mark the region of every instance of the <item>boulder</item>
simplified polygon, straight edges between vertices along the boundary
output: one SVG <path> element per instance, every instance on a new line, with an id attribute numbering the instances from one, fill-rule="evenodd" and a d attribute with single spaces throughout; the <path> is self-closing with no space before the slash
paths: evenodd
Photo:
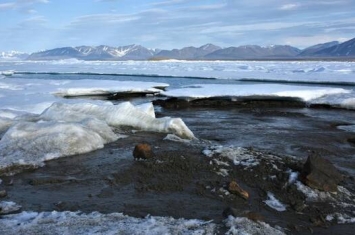
<path id="1" fill-rule="evenodd" d="M 228 191 L 233 194 L 237 195 L 247 200 L 249 197 L 249 193 L 241 188 L 237 183 L 236 181 L 231 181 L 228 186 Z"/>
<path id="2" fill-rule="evenodd" d="M 312 188 L 324 191 L 331 192 L 337 192 L 337 186 L 343 179 L 343 175 L 338 172 L 338 171 L 329 160 L 323 158 L 316 154 L 311 154 L 304 165 L 301 174 L 301 178 L 302 182 Z"/>
<path id="3" fill-rule="evenodd" d="M 150 145 L 145 143 L 141 143 L 141 144 L 136 145 L 133 152 L 133 155 L 135 159 L 148 159 L 154 157 L 154 154 Z"/>

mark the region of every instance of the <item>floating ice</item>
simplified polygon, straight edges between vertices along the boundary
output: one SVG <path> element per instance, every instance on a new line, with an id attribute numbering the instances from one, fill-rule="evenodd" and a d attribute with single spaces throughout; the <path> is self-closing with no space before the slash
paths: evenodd
<path id="1" fill-rule="evenodd" d="M 336 94 L 347 94 L 352 92 L 341 88 L 329 88 L 310 86 L 281 85 L 271 84 L 266 85 L 264 84 L 255 84 L 251 85 L 239 84 L 232 85 L 232 84 L 225 85 L 219 84 L 198 84 L 191 87 L 181 88 L 163 92 L 163 94 L 170 97 L 191 98 L 200 98 L 223 97 L 287 97 L 298 98 L 304 101 L 308 102 L 315 99 L 325 96 L 330 96 Z"/>
<path id="2" fill-rule="evenodd" d="M 97 95 L 102 95 L 115 93 L 119 92 L 130 93 L 149 93 L 153 94 L 160 93 L 162 90 L 154 88 L 157 87 L 163 88 L 168 86 L 168 84 L 162 83 L 143 82 L 131 81 L 124 81 L 116 82 L 118 81 L 99 80 L 78 80 L 74 82 L 72 81 L 60 84 L 60 87 L 51 93 L 58 95 L 67 97 L 74 96 Z M 56 85 L 53 81 L 51 84 Z"/>
<path id="3" fill-rule="evenodd" d="M 282 204 L 279 200 L 275 198 L 274 194 L 270 192 L 268 192 L 267 195 L 268 199 L 264 201 L 265 203 L 265 204 L 274 209 L 281 212 L 286 210 L 286 206 Z"/>
<path id="4" fill-rule="evenodd" d="M 117 234 L 136 235 L 147 234 L 151 235 L 170 234 L 198 235 L 203 234 L 215 234 L 216 230 L 216 225 L 210 222 L 192 219 L 191 220 L 181 219 L 174 219 L 170 217 L 159 217 L 149 216 L 145 218 L 137 218 L 126 216 L 120 213 L 104 214 L 96 212 L 88 214 L 82 214 L 78 212 L 60 212 L 54 211 L 52 212 L 24 212 L 14 215 L 3 216 L 0 222 L 0 233 L 9 235 L 26 234 L 49 234 L 53 235 L 72 234 Z"/>
<path id="5" fill-rule="evenodd" d="M 0 85 L 0 116 L 3 116 L 2 110 L 10 110 L 26 112 L 39 114 L 41 113 L 55 102 L 77 103 L 81 100 L 73 100 L 63 99 L 62 96 L 74 96 L 110 94 L 119 92 L 124 93 L 138 92 L 145 93 L 158 93 L 162 91 L 154 87 L 165 87 L 169 85 L 164 83 L 128 81 L 87 80 L 56 80 L 34 79 L 27 79 L 11 78 L 1 80 Z M 90 100 L 91 103 L 102 104 L 106 102 Z"/>
<path id="6" fill-rule="evenodd" d="M 226 235 L 244 235 L 263 234 L 284 235 L 286 234 L 280 229 L 274 228 L 272 227 L 268 224 L 264 222 L 255 222 L 246 218 L 241 217 L 237 217 L 235 218 L 231 216 L 229 216 L 229 217 L 226 221 L 226 225 L 229 229 L 226 233 Z"/>

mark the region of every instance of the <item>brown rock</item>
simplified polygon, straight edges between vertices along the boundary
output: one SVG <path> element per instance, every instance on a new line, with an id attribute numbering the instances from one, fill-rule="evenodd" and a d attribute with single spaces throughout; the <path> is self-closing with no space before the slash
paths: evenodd
<path id="1" fill-rule="evenodd" d="M 255 222 L 260 221 L 264 221 L 264 217 L 261 215 L 255 212 L 247 212 L 245 216 L 249 219 L 254 221 Z"/>
<path id="2" fill-rule="evenodd" d="M 152 150 L 150 145 L 145 143 L 143 143 L 135 146 L 133 153 L 134 158 L 139 159 L 148 159 L 154 157 L 154 154 Z"/>
<path id="3" fill-rule="evenodd" d="M 233 194 L 237 195 L 247 200 L 249 197 L 249 193 L 241 188 L 237 183 L 236 181 L 231 181 L 228 186 L 228 191 Z"/>
<path id="4" fill-rule="evenodd" d="M 333 192 L 337 192 L 337 186 L 343 179 L 343 175 L 339 173 L 337 169 L 333 166 L 331 162 L 315 154 L 311 154 L 308 158 L 303 168 L 301 175 L 301 180 L 307 185 L 312 188 L 313 188 L 325 191 Z"/>

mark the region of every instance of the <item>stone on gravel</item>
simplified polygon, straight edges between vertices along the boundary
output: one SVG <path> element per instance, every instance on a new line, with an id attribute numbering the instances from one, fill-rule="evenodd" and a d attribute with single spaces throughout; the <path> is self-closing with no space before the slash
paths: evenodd
<path id="1" fill-rule="evenodd" d="M 240 216 L 240 212 L 235 208 L 231 207 L 229 207 L 225 209 L 222 214 L 225 218 L 228 218 L 230 216 L 236 217 Z"/>
<path id="2" fill-rule="evenodd" d="M 249 212 L 247 213 L 246 213 L 245 217 L 246 217 L 251 220 L 255 222 L 260 221 L 264 222 L 262 221 L 264 221 L 264 217 L 261 215 L 255 212 Z"/>
<path id="3" fill-rule="evenodd" d="M 0 190 L 0 198 L 6 197 L 7 195 L 7 194 L 6 190 Z"/>
<path id="4" fill-rule="evenodd" d="M 148 159 L 154 157 L 154 154 L 150 145 L 145 143 L 141 143 L 141 144 L 136 145 L 134 149 L 133 154 L 134 158 L 139 159 Z"/>
<path id="5" fill-rule="evenodd" d="M 228 191 L 233 194 L 237 195 L 247 200 L 249 197 L 249 193 L 241 188 L 237 183 L 236 181 L 231 181 L 228 186 Z"/>
<path id="6" fill-rule="evenodd" d="M 306 162 L 303 167 L 301 175 L 301 180 L 307 185 L 312 188 L 329 192 L 337 192 L 337 186 L 343 179 L 343 175 L 338 172 L 338 171 L 329 160 L 323 158 L 315 154 L 311 154 L 308 158 Z"/>

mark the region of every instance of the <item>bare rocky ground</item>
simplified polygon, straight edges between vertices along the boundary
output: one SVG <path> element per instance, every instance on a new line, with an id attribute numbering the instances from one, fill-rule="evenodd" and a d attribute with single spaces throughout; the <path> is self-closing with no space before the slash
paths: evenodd
<path id="1" fill-rule="evenodd" d="M 17 202 L 26 211 L 79 211 L 87 212 L 98 211 L 104 213 L 118 212 L 137 217 L 144 217 L 149 214 L 156 216 L 170 216 L 177 218 L 212 220 L 219 225 L 219 233 L 223 234 L 226 229 L 223 222 L 226 214 L 264 221 L 272 226 L 281 226 L 287 234 L 353 234 L 354 223 L 337 224 L 337 215 L 344 214 L 353 215 L 354 207 L 355 182 L 353 177 L 355 149 L 352 140 L 354 133 L 344 131 L 336 128 L 341 125 L 350 125 L 348 118 L 354 112 L 340 111 L 334 114 L 335 110 L 311 110 L 300 107 L 261 106 L 249 104 L 241 107 L 227 107 L 216 109 L 200 107 L 173 107 L 156 110 L 159 116 L 180 116 L 200 140 L 187 143 L 164 140 L 166 134 L 133 131 L 128 128 L 122 131 L 130 136 L 110 144 L 103 149 L 87 154 L 69 157 L 47 162 L 44 167 L 11 176 L 1 176 L 2 182 L 0 190 L 6 190 L 7 194 L 4 200 Z M 323 194 L 323 200 L 312 200 L 297 188 L 297 184 L 289 181 L 291 172 L 301 172 L 306 158 L 310 153 L 318 153 L 333 162 L 345 177 L 337 194 Z M 248 167 L 242 164 L 236 165 L 232 161 L 217 153 L 209 157 L 202 153 L 207 148 L 213 151 L 214 145 L 231 145 L 242 148 L 259 163 Z M 147 143 L 152 146 L 155 156 L 146 160 L 135 160 L 132 155 L 134 146 L 139 143 Z M 285 211 L 278 211 L 268 206 L 265 202 L 270 192 L 287 207 Z M 231 181 L 236 181 L 250 196 L 246 199 L 227 190 Z M 326 215 L 336 215 L 331 221 Z"/>

